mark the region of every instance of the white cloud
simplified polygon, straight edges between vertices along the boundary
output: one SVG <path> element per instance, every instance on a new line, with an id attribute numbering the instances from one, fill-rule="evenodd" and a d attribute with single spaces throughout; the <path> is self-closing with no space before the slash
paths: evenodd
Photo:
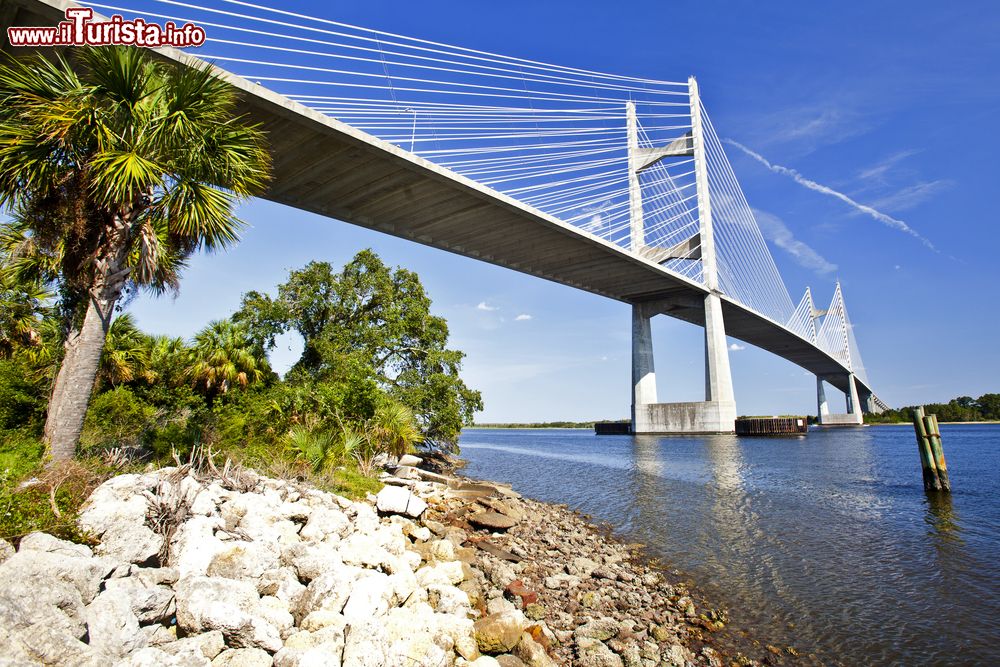
<path id="1" fill-rule="evenodd" d="M 855 209 L 890 227 L 911 235 L 921 241 L 925 246 L 934 251 L 939 252 L 931 241 L 924 237 L 903 221 L 881 212 L 872 207 L 860 203 L 840 192 L 805 177 L 795 169 L 772 163 L 764 157 L 740 143 L 730 139 L 723 139 L 724 142 L 737 148 L 772 171 L 789 177 L 806 188 L 838 199 Z"/>
<path id="2" fill-rule="evenodd" d="M 888 172 L 900 162 L 911 156 L 921 152 L 918 150 L 907 150 L 897 152 L 887 157 L 874 165 L 863 169 L 858 172 L 858 178 L 867 181 L 877 181 L 883 183 Z"/>
<path id="3" fill-rule="evenodd" d="M 515 321 L 526 321 L 531 320 L 533 319 L 532 315 L 528 314 L 520 314 L 516 316 Z"/>
<path id="4" fill-rule="evenodd" d="M 879 198 L 873 202 L 873 207 L 898 211 L 914 208 L 925 201 L 938 192 L 953 185 L 953 181 L 946 179 L 941 179 L 933 181 L 922 182 L 906 187 L 892 194 Z"/>
<path id="5" fill-rule="evenodd" d="M 488 305 L 485 301 L 481 301 L 476 307 L 478 310 L 490 312 L 499 310 L 499 307 L 493 306 Z"/>
<path id="6" fill-rule="evenodd" d="M 734 352 L 739 351 L 745 350 L 747 348 L 744 346 L 740 345 L 736 343 L 732 343 L 729 347 L 729 350 Z"/>
<path id="7" fill-rule="evenodd" d="M 825 275 L 837 270 L 837 265 L 828 261 L 809 245 L 795 238 L 791 231 L 780 218 L 768 212 L 757 209 L 752 209 L 763 236 L 792 256 L 799 265 L 812 270 L 821 275 Z"/>

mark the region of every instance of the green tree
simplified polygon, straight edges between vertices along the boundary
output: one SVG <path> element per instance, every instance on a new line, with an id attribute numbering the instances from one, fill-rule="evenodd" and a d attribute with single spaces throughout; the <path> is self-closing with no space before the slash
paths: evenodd
<path id="1" fill-rule="evenodd" d="M 1000 394 L 996 393 L 988 393 L 981 396 L 976 400 L 984 419 L 993 421 L 1000 420 Z"/>
<path id="2" fill-rule="evenodd" d="M 349 377 L 357 383 L 368 377 L 412 411 L 427 437 L 454 443 L 463 424 L 471 424 L 474 411 L 483 409 L 479 392 L 469 389 L 459 375 L 464 354 L 447 348 L 448 328 L 444 319 L 430 313 L 431 301 L 415 273 L 402 269 L 390 270 L 372 250 L 360 252 L 338 273 L 328 262 L 313 262 L 289 275 L 289 279 L 279 287 L 276 299 L 255 291 L 247 294 L 235 319 L 247 325 L 251 339 L 267 349 L 273 347 L 276 336 L 292 329 L 302 336 L 304 347 L 302 356 L 287 377 L 331 381 Z"/>
<path id="3" fill-rule="evenodd" d="M 213 322 L 196 334 L 192 351 L 192 361 L 188 371 L 188 376 L 196 387 L 211 400 L 235 387 L 245 387 L 260 382 L 270 375 L 270 369 L 265 358 L 247 336 L 245 328 L 227 319 Z"/>
<path id="4" fill-rule="evenodd" d="M 70 319 L 63 358 L 52 390 L 44 434 L 55 460 L 73 457 L 112 318 L 124 292 L 144 288 L 156 293 L 176 288 L 187 256 L 200 249 L 212 250 L 236 243 L 241 223 L 232 213 L 237 199 L 260 193 L 268 180 L 269 158 L 261 131 L 237 117 L 237 97 L 234 89 L 205 70 L 161 64 L 142 49 L 119 47 L 81 49 L 76 69 L 59 56 L 8 60 L 0 65 L 0 206 L 12 210 L 37 252 L 56 266 L 62 296 L 77 316 Z"/>
<path id="5" fill-rule="evenodd" d="M 150 359 L 149 354 L 150 342 L 149 337 L 136 326 L 131 314 L 125 313 L 116 318 L 109 327 L 98 371 L 98 381 L 103 385 L 113 387 L 143 379 L 149 379 Z"/>

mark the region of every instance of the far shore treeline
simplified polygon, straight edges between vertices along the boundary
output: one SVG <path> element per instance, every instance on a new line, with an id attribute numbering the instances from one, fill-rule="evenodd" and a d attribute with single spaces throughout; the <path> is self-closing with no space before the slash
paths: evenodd
<path id="1" fill-rule="evenodd" d="M 976 398 L 965 396 L 957 397 L 946 403 L 930 403 L 922 405 L 928 414 L 935 414 L 940 422 L 983 422 L 1000 421 L 1000 393 L 988 393 Z M 577 422 L 571 421 L 560 421 L 521 423 L 476 423 L 475 428 L 519 429 L 568 428 L 588 429 L 594 428 L 595 422 L 608 421 L 627 421 L 627 419 L 619 420 L 601 420 Z M 911 422 L 913 412 L 918 406 L 914 405 L 891 409 L 879 414 L 864 414 L 865 422 L 874 424 L 887 423 Z M 807 415 L 811 424 L 816 423 L 815 415 Z"/>
<path id="2" fill-rule="evenodd" d="M 961 422 L 1000 421 L 1000 393 L 988 393 L 976 398 L 965 396 L 956 397 L 945 403 L 930 403 L 922 405 L 927 414 L 935 414 L 940 422 Z M 905 406 L 897 409 L 893 409 L 877 414 L 865 414 L 865 423 L 886 423 L 911 422 L 913 412 L 918 406 Z"/>

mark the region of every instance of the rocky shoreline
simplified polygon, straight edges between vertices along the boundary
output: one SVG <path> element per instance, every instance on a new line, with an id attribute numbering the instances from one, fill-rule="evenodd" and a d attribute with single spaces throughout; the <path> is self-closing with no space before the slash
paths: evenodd
<path id="1" fill-rule="evenodd" d="M 206 665 L 231 667 L 306 666 L 547 667 L 554 664 L 588 667 L 643 667 L 777 663 L 766 655 L 759 661 L 718 648 L 711 635 L 727 623 L 722 612 L 700 613 L 688 591 L 642 557 L 637 546 L 619 543 L 568 509 L 523 498 L 508 486 L 454 477 L 448 457 L 425 461 L 407 456 L 382 474 L 385 489 L 367 502 L 354 502 L 291 480 L 268 479 L 246 470 L 188 465 L 112 478 L 96 489 L 82 509 L 78 526 L 95 540 L 93 548 L 37 533 L 24 537 L 17 548 L 0 544 L 0 665 Z"/>

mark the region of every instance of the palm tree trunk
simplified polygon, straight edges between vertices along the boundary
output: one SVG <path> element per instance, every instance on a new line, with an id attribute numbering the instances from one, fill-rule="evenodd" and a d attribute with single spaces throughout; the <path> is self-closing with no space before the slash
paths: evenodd
<path id="1" fill-rule="evenodd" d="M 53 462 L 72 459 L 75 453 L 96 379 L 104 346 L 116 303 L 120 297 L 129 271 L 123 267 L 128 247 L 129 226 L 127 221 L 116 214 L 107 231 L 108 244 L 95 262 L 96 274 L 94 282 L 89 291 L 89 301 L 83 324 L 78 331 L 72 331 L 65 345 L 65 355 L 58 371 L 49 403 L 44 433 L 44 438 L 49 447 Z"/>
<path id="2" fill-rule="evenodd" d="M 116 299 L 101 299 L 91 296 L 83 324 L 67 341 L 65 355 L 58 371 L 48 409 L 44 433 L 49 446 L 53 461 L 72 459 L 82 430 L 87 409 L 98 371 L 100 360 Z"/>

